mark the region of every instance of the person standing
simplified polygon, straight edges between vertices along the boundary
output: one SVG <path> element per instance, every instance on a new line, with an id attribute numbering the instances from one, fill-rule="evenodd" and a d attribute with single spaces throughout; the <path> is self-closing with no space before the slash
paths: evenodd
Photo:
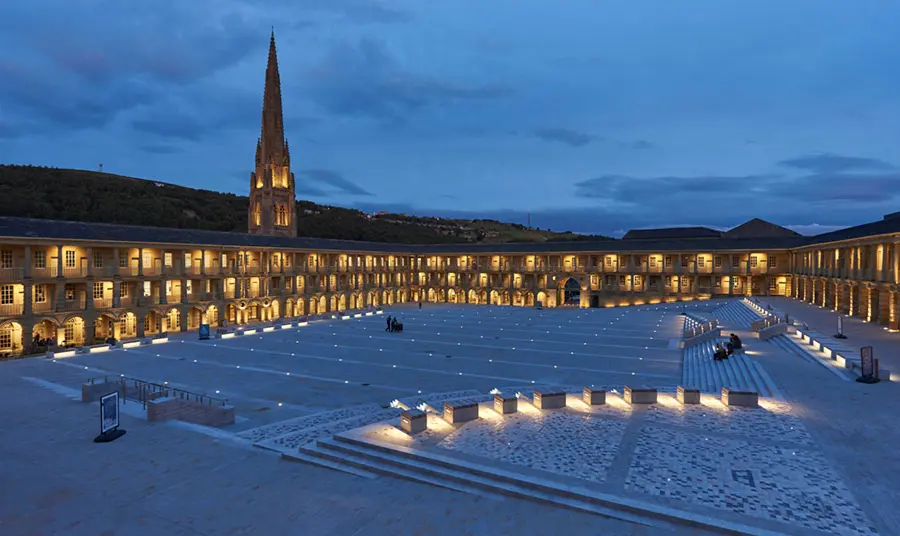
<path id="1" fill-rule="evenodd" d="M 392 318 L 389 314 L 386 319 L 386 326 L 385 331 L 390 331 L 392 322 Z"/>

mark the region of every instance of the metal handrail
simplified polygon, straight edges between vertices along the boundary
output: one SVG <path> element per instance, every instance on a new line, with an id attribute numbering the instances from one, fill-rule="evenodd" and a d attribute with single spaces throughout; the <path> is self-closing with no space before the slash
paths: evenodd
<path id="1" fill-rule="evenodd" d="M 141 403 L 145 410 L 148 402 L 158 398 L 167 397 L 199 402 L 201 404 L 226 406 L 228 402 L 227 399 L 200 394 L 182 389 L 172 387 L 166 384 L 160 384 L 125 376 L 119 376 L 113 381 L 121 386 L 119 390 L 123 400 L 123 404 L 127 401 L 129 393 L 128 387 L 129 381 L 136 391 L 137 397 L 132 399 Z M 102 377 L 95 377 L 88 380 L 88 384 L 93 384 Z M 103 383 L 109 383 L 109 376 L 102 376 Z"/>

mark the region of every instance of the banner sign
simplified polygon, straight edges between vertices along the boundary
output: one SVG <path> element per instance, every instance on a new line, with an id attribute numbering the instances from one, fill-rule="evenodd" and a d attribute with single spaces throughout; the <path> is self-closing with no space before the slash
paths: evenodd
<path id="1" fill-rule="evenodd" d="M 201 324 L 199 328 L 199 340 L 208 340 L 210 337 L 210 328 L 209 324 Z"/>
<path id="2" fill-rule="evenodd" d="M 100 405 L 101 415 L 101 433 L 106 433 L 113 430 L 119 426 L 119 396 L 118 392 L 113 392 L 102 397 Z"/>
<path id="3" fill-rule="evenodd" d="M 866 346 L 861 348 L 860 354 L 861 360 L 861 375 L 864 377 L 875 377 L 875 364 L 873 348 L 872 346 Z"/>
<path id="4" fill-rule="evenodd" d="M 837 334 L 839 335 L 843 335 L 843 318 L 840 314 L 837 317 Z"/>

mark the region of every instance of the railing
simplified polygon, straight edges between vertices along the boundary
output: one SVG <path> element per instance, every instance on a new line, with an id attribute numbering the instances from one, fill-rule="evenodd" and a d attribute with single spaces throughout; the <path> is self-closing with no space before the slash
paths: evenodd
<path id="1" fill-rule="evenodd" d="M 57 303 L 56 309 L 61 312 L 74 311 L 79 311 L 85 309 L 85 300 L 83 296 L 79 298 L 74 300 L 65 300 Z"/>
<path id="2" fill-rule="evenodd" d="M 228 403 L 227 399 L 200 394 L 168 386 L 167 384 L 159 384 L 130 377 L 120 376 L 111 383 L 117 383 L 124 404 L 129 400 L 140 402 L 145 410 L 148 403 L 154 400 L 162 398 L 176 398 L 208 405 L 224 406 Z M 102 379 L 103 383 L 110 383 L 108 376 L 89 378 L 87 383 L 92 384 L 98 383 Z"/>
<path id="3" fill-rule="evenodd" d="M 24 267 L 9 267 L 5 268 L 0 268 L 0 281 L 21 281 L 24 277 Z"/>
<path id="4" fill-rule="evenodd" d="M 96 309 L 106 309 L 114 307 L 114 298 L 93 298 L 93 304 Z"/>
<path id="5" fill-rule="evenodd" d="M 0 304 L 0 315 L 19 315 L 23 314 L 24 308 L 24 303 L 14 303 L 12 304 Z"/>
<path id="6" fill-rule="evenodd" d="M 70 278 L 85 277 L 87 273 L 87 267 L 64 267 L 62 275 L 66 278 Z"/>
<path id="7" fill-rule="evenodd" d="M 42 302 L 36 302 L 32 304 L 32 312 L 48 312 L 52 311 L 52 305 L 49 300 Z"/>

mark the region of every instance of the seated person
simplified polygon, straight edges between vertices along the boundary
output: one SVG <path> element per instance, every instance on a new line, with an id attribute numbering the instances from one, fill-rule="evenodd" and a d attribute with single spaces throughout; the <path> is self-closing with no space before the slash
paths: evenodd
<path id="1" fill-rule="evenodd" d="M 727 358 L 727 355 L 724 349 L 721 344 L 722 343 L 717 343 L 715 351 L 713 356 L 715 361 L 716 360 L 721 360 Z"/>
<path id="2" fill-rule="evenodd" d="M 742 348 L 742 342 L 740 338 L 740 337 L 735 334 L 732 333 L 730 336 L 730 340 L 733 346 L 734 350 L 741 350 Z"/>
<path id="3" fill-rule="evenodd" d="M 733 343 L 730 341 L 726 343 L 726 354 L 729 356 L 733 355 L 734 351 Z"/>

